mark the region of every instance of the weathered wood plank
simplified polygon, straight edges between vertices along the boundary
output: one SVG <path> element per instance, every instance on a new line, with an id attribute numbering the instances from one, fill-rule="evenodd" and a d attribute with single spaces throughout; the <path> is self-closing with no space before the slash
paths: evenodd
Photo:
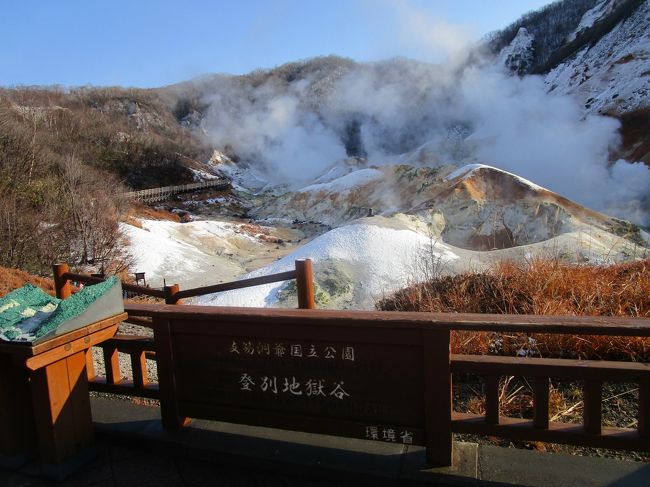
<path id="1" fill-rule="evenodd" d="M 145 295 L 161 298 L 165 297 L 163 290 L 146 287 L 122 282 L 121 285 L 123 290 Z M 97 284 L 105 281 L 105 279 L 100 277 L 96 277 L 84 274 L 65 272 L 64 277 L 69 280 L 86 284 Z"/>
<path id="2" fill-rule="evenodd" d="M 102 347 L 105 370 L 108 383 L 113 384 L 117 384 L 122 380 L 119 363 L 119 356 L 117 348 L 108 346 Z"/>
<path id="3" fill-rule="evenodd" d="M 146 362 L 145 351 L 131 351 L 130 356 L 133 380 L 135 387 L 141 389 L 145 387 L 148 383 L 148 379 Z"/>
<path id="4" fill-rule="evenodd" d="M 533 423 L 535 428 L 546 429 L 549 427 L 549 379 L 546 377 L 535 377 L 533 385 L 533 398 L 534 416 Z"/>
<path id="5" fill-rule="evenodd" d="M 428 327 L 455 330 L 572 334 L 650 337 L 650 320 L 646 318 L 618 317 L 554 316 L 506 315 L 484 314 L 356 311 L 316 310 L 310 311 L 309 318 L 305 320 L 305 313 L 301 310 L 258 308 L 218 307 L 186 305 L 180 309 L 170 306 L 139 304 L 128 304 L 126 308 L 130 315 L 193 320 L 213 320 L 215 316 L 233 322 L 249 322 L 256 319 L 263 319 L 266 325 L 300 323 L 304 326 L 316 327 L 333 325 L 342 320 L 346 320 L 347 326 L 380 328 L 385 327 L 414 328 L 419 329 Z"/>
<path id="6" fill-rule="evenodd" d="M 634 382 L 644 379 L 650 379 L 650 363 L 557 359 L 547 359 L 527 357 L 515 357 L 453 354 L 451 367 L 454 373 L 472 373 L 481 375 L 486 374 L 512 375 L 534 377 L 544 377 L 586 379 L 597 379 L 619 381 L 630 381 Z"/>
<path id="7" fill-rule="evenodd" d="M 31 355 L 36 355 L 60 346 L 62 344 L 68 343 L 79 338 L 88 336 L 93 334 L 96 332 L 120 323 L 126 319 L 128 315 L 125 313 L 120 313 L 120 314 L 113 316 L 84 327 L 56 337 L 48 340 L 40 344 L 33 346 L 30 351 Z M 94 343 L 97 343 L 93 337 Z"/>
<path id="8" fill-rule="evenodd" d="M 332 419 L 304 414 L 290 414 L 274 411 L 243 411 L 239 408 L 216 406 L 200 403 L 183 402 L 181 406 L 181 414 L 195 418 L 218 417 L 223 421 L 231 423 L 264 426 L 289 430 L 340 436 L 399 444 L 425 445 L 423 428 L 407 424 L 400 424 L 392 423 L 384 424 L 365 421 L 355 421 L 338 418 Z"/>
<path id="9" fill-rule="evenodd" d="M 427 463 L 439 466 L 448 466 L 452 464 L 453 449 L 451 425 L 452 403 L 452 387 L 450 365 L 450 333 L 446 330 L 433 331 L 425 330 L 422 334 L 423 352 L 425 421 L 425 432 L 426 454 Z"/>
<path id="10" fill-rule="evenodd" d="M 498 424 L 499 420 L 499 376 L 494 374 L 485 376 L 485 407 L 486 411 L 485 418 L 485 422 L 492 424 Z"/>
<path id="11" fill-rule="evenodd" d="M 118 324 L 114 323 L 106 327 L 101 328 L 90 335 L 83 336 L 67 343 L 62 344 L 54 348 L 47 347 L 50 349 L 26 359 L 25 366 L 31 370 L 36 370 L 54 361 L 62 359 L 81 351 L 85 350 L 100 342 L 113 336 L 117 330 Z"/>
<path id="12" fill-rule="evenodd" d="M 584 403 L 583 416 L 583 424 L 585 432 L 590 435 L 600 435 L 602 430 L 602 381 L 591 379 L 584 382 L 583 390 L 583 399 Z"/>
<path id="13" fill-rule="evenodd" d="M 224 283 L 178 291 L 176 295 L 178 299 L 182 299 L 197 296 L 219 292 L 238 289 L 265 284 L 284 281 L 296 278 L 296 270 L 290 271 L 236 281 Z M 136 313 L 135 316 L 143 316 Z"/>
<path id="14" fill-rule="evenodd" d="M 93 442 L 93 432 L 91 408 L 89 398 L 89 392 L 86 367 L 86 351 L 81 351 L 65 359 L 67 368 L 69 393 L 67 403 L 64 407 L 71 409 L 74 420 L 74 445 L 75 453 L 88 446 Z"/>
<path id="15" fill-rule="evenodd" d="M 161 415 L 164 428 L 175 429 L 181 427 L 187 423 L 187 418 L 181 417 L 179 413 L 176 383 L 176 373 L 174 367 L 174 359 L 173 346 L 170 321 L 163 318 L 154 318 L 154 338 L 156 350 L 161 406 Z"/>
<path id="16" fill-rule="evenodd" d="M 101 347 L 114 347 L 121 351 L 126 352 L 143 350 L 144 351 L 153 351 L 155 347 L 154 339 L 149 337 L 144 337 L 136 335 L 116 334 L 115 336 L 101 343 Z"/>
<path id="17" fill-rule="evenodd" d="M 4 354 L 0 354 L 0 404 L 0 418 L 6 418 L 0 424 L 0 455 L 11 457 L 25 455 L 36 449 L 37 442 L 33 414 L 28 372 L 25 368 L 13 362 L 11 356 Z"/>
<path id="18" fill-rule="evenodd" d="M 582 424 L 550 422 L 548 430 L 535 428 L 532 420 L 505 417 L 501 417 L 499 425 L 492 425 L 485 422 L 482 415 L 467 414 L 454 412 L 452 419 L 452 429 L 454 433 L 486 435 L 528 441 L 537 441 L 603 448 L 650 451 L 650 439 L 641 437 L 635 429 L 607 427 L 603 427 L 600 435 L 589 435 L 585 433 Z"/>
<path id="19" fill-rule="evenodd" d="M 38 438 L 41 461 L 48 464 L 58 464 L 71 457 L 76 453 L 75 444 L 75 425 L 74 410 L 69 402 L 70 387 L 66 360 L 60 360 L 32 373 L 30 382 L 32 394 L 34 415 Z"/>

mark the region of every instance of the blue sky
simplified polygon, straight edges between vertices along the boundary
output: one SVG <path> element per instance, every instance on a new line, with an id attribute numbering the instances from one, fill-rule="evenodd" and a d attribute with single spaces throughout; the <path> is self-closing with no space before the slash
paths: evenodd
<path id="1" fill-rule="evenodd" d="M 336 54 L 360 61 L 371 61 L 397 56 L 402 56 L 434 62 L 444 61 L 462 43 L 478 39 L 486 33 L 504 27 L 525 13 L 547 4 L 548 0 L 252 0 L 187 0 L 183 1 L 157 0 L 69 0 L 4 0 L 0 20 L 0 58 L 3 64 L 0 74 L 0 85 L 113 85 L 149 87 L 166 85 L 206 73 L 217 72 L 238 74 L 320 55 Z"/>

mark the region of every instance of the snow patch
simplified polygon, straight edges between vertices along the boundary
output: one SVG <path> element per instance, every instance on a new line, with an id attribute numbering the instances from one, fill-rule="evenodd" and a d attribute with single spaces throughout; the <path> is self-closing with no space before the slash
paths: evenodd
<path id="1" fill-rule="evenodd" d="M 363 169 L 350 173 L 326 183 L 322 183 L 310 185 L 299 190 L 299 192 L 313 192 L 317 191 L 338 192 L 347 191 L 376 180 L 380 180 L 384 178 L 384 173 L 376 169 L 367 168 L 369 169 Z"/>
<path id="2" fill-rule="evenodd" d="M 617 0 L 603 0 L 590 9 L 584 14 L 576 29 L 572 33 L 567 36 L 566 42 L 571 42 L 576 39 L 577 35 L 582 33 L 592 27 L 594 23 L 604 18 L 611 13 L 620 2 Z"/>
<path id="3" fill-rule="evenodd" d="M 460 177 L 464 180 L 470 177 L 477 169 L 488 169 L 505 174 L 516 179 L 530 188 L 536 191 L 549 191 L 549 190 L 534 183 L 524 178 L 512 173 L 491 166 L 480 164 L 470 164 L 461 167 L 446 176 L 445 180 L 449 181 Z"/>
<path id="4" fill-rule="evenodd" d="M 412 230 L 387 228 L 375 225 L 359 223 L 334 229 L 315 239 L 294 252 L 268 266 L 250 273 L 241 278 L 249 278 L 292 270 L 296 259 L 311 258 L 317 274 L 319 263 L 332 259 L 345 261 L 356 270 L 354 278 L 356 285 L 355 292 L 358 296 L 356 300 L 362 307 L 371 308 L 375 300 L 383 294 L 392 292 L 404 286 L 409 280 L 417 275 L 415 267 L 424 249 L 431 244 L 430 238 Z M 194 304 L 207 305 L 261 307 L 277 304 L 277 293 L 284 284 L 274 283 L 260 286 L 199 297 L 194 300 Z M 442 263 L 449 262 L 460 258 L 446 245 L 436 242 L 435 253 Z"/>
<path id="5" fill-rule="evenodd" d="M 510 44 L 502 49 L 498 58 L 500 64 L 506 67 L 510 71 L 522 75 L 527 73 L 533 62 L 534 54 L 534 35 L 528 32 L 525 27 L 521 27 L 515 37 Z"/>
<path id="6" fill-rule="evenodd" d="M 200 182 L 208 180 L 219 179 L 219 177 L 202 170 L 198 170 L 193 168 L 189 168 L 191 172 L 192 172 L 194 176 L 194 180 Z"/>
<path id="7" fill-rule="evenodd" d="M 599 113 L 612 112 L 621 114 L 649 106 L 650 94 L 650 75 L 648 77 L 650 56 L 650 2 L 646 1 L 640 5 L 632 15 L 617 25 L 597 42 L 582 49 L 570 59 L 551 70 L 545 77 L 545 82 L 551 92 L 576 95 L 582 102 L 587 113 Z M 616 2 L 602 2 L 584 15 L 585 26 L 607 15 L 606 9 L 611 9 Z"/>

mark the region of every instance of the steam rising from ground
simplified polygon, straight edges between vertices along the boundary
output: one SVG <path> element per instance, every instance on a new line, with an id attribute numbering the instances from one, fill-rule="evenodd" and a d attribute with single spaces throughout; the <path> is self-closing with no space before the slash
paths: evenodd
<path id="1" fill-rule="evenodd" d="M 642 224 L 650 224 L 648 194 L 650 171 L 645 165 L 619 161 L 612 165 L 609 161 L 611 150 L 619 144 L 618 121 L 611 118 L 584 114 L 575 100 L 567 96 L 550 94 L 540 77 L 512 77 L 491 66 L 434 65 L 400 59 L 361 65 L 334 58 L 322 58 L 281 68 L 278 72 L 258 73 L 246 77 L 222 78 L 208 100 L 210 108 L 203 124 L 216 146 L 230 145 L 240 157 L 265 173 L 271 181 L 296 187 L 307 184 L 345 156 L 367 156 L 371 164 L 398 163 L 408 158 L 405 154 L 426 144 L 427 165 L 450 163 L 461 164 L 476 162 L 492 165 L 520 175 L 589 207 Z"/>

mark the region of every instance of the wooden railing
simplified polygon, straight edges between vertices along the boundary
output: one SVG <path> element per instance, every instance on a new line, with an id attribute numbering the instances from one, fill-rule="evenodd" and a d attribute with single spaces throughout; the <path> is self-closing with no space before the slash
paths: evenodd
<path id="1" fill-rule="evenodd" d="M 140 201 L 152 203 L 167 200 L 173 195 L 208 188 L 220 189 L 223 190 L 228 189 L 232 186 L 229 181 L 222 179 L 213 179 L 207 181 L 182 185 L 168 186 L 135 191 L 126 193 L 126 197 L 130 199 L 136 199 Z"/>
<path id="2" fill-rule="evenodd" d="M 643 450 L 648 448 L 650 435 L 650 364 L 621 362 L 507 357 L 494 356 L 451 355 L 451 371 L 456 374 L 469 373 L 485 377 L 486 393 L 486 415 L 454 413 L 452 417 L 452 431 L 458 433 L 468 433 L 501 437 L 521 440 L 549 442 L 618 449 L 630 449 Z M 637 430 L 602 426 L 602 387 L 604 381 L 612 382 L 635 383 L 639 385 L 639 410 Z M 549 422 L 549 378 L 577 380 L 582 382 L 584 409 L 582 425 L 556 422 Z M 534 418 L 530 420 L 499 416 L 499 379 L 502 375 L 533 378 L 533 398 Z"/>
<path id="3" fill-rule="evenodd" d="M 96 375 L 92 350 L 87 353 L 87 368 L 90 390 L 138 397 L 159 398 L 158 383 L 149 381 L 148 374 L 147 359 L 155 361 L 156 356 L 153 338 L 124 334 L 118 334 L 113 338 L 98 345 L 102 352 L 106 375 L 100 376 Z M 312 260 L 308 259 L 295 260 L 295 270 L 225 283 L 183 290 L 176 284 L 157 289 L 122 282 L 122 289 L 131 293 L 164 299 L 166 304 L 180 304 L 181 299 L 295 279 L 297 291 L 299 309 L 315 309 Z M 58 264 L 53 267 L 56 295 L 63 300 L 72 294 L 72 282 L 87 284 L 95 284 L 103 281 L 103 278 L 69 272 L 68 264 Z M 119 353 L 124 353 L 130 356 L 131 371 L 132 379 L 124 379 L 120 371 Z M 129 323 L 153 329 L 152 319 L 131 314 L 128 319 Z"/>
<path id="4" fill-rule="evenodd" d="M 281 412 L 286 402 L 278 403 L 280 410 L 268 411 L 274 396 L 243 403 L 233 409 L 231 391 L 225 404 L 220 392 L 237 384 L 235 374 L 244 371 L 294 379 L 302 373 L 345 381 L 346 394 L 368 401 L 373 414 L 387 401 L 386 414 L 374 419 L 379 424 L 408 425 L 413 436 L 409 441 L 426 446 L 429 463 L 450 464 L 453 432 L 605 448 L 650 451 L 650 363 L 450 354 L 450 334 L 455 331 L 607 336 L 650 337 L 649 318 L 500 315 L 272 309 L 127 304 L 128 321 L 153 328 L 154 338 L 117 336 L 101 345 L 107 372 L 104 377 L 96 377 L 89 357 L 89 373 L 93 390 L 160 399 L 165 427 L 181 426 L 186 416 L 359 437 L 363 422 L 374 421 L 365 414 L 345 416 L 345 411 L 323 407 L 324 416 L 301 414 L 297 420 L 291 411 Z M 166 302 L 175 303 L 182 298 L 293 278 L 297 279 L 301 308 L 313 308 L 313 288 L 310 261 L 296 261 L 296 270 L 264 277 L 182 291 L 176 285 L 165 291 Z M 636 428 L 604 427 L 602 419 L 602 387 L 604 382 L 638 384 L 638 423 Z M 356 362 L 328 362 L 319 370 L 316 361 L 303 364 L 309 369 L 292 369 L 291 361 L 269 362 L 268 343 L 315 345 L 322 354 L 329 344 L 340 350 L 344 343 L 357 349 Z M 549 421 L 549 379 L 572 379 L 582 383 L 584 409 L 582 425 Z M 532 378 L 534 415 L 531 420 L 500 416 L 499 379 L 504 376 Z M 485 377 L 485 415 L 476 415 L 455 411 L 451 400 L 453 376 L 469 374 Z M 257 345 L 253 362 L 230 363 L 244 355 L 229 355 L 230 341 Z M 117 352 L 130 354 L 133 380 L 121 380 Z M 403 389 L 401 393 L 375 397 L 368 383 L 384 384 Z M 67 279 L 80 280 L 80 275 L 60 271 L 55 279 L 58 293 L 64 296 Z M 146 359 L 156 360 L 160 384 L 148 382 Z M 200 399 L 212 395 L 213 405 L 186 401 L 189 393 Z M 222 374 L 201 370 L 202 366 L 213 367 L 218 363 Z M 209 382 L 223 380 L 224 373 L 233 375 L 226 384 Z"/>
<path id="5" fill-rule="evenodd" d="M 650 364 L 645 363 L 450 354 L 450 333 L 456 330 L 480 332 L 567 334 L 650 337 L 650 320 L 642 318 L 574 317 L 311 310 L 303 310 L 136 305 L 126 307 L 130 316 L 153 317 L 156 349 L 162 352 L 159 363 L 163 420 L 167 428 L 183 425 L 187 416 L 364 438 L 360 428 L 362 420 L 368 424 L 409 425 L 413 443 L 426 445 L 430 464 L 448 464 L 451 460 L 452 432 L 617 449 L 650 451 Z M 388 413 L 376 418 L 344 412 L 334 420 L 328 404 L 309 418 L 306 410 L 293 419 L 291 411 L 281 412 L 287 401 L 274 405 L 275 394 L 264 396 L 268 401 L 242 393 L 241 405 L 233 406 L 232 388 L 242 370 L 254 376 L 256 366 L 260 375 L 298 377 L 301 373 L 344 381 L 350 397 L 377 405 L 385 401 Z M 321 371 L 316 362 L 309 362 L 309 370 L 277 362 L 256 351 L 250 362 L 229 363 L 245 356 L 228 354 L 229 343 L 238 338 L 254 343 L 313 343 L 319 351 L 330 341 L 337 347 L 346 342 L 358 349 L 355 364 L 328 362 Z M 604 381 L 637 384 L 639 389 L 638 424 L 636 428 L 602 427 L 602 385 Z M 583 424 L 549 422 L 549 378 L 573 379 L 583 382 L 584 400 Z M 534 419 L 530 420 L 500 416 L 498 387 L 501 375 L 533 378 Z M 467 373 L 486 377 L 486 411 L 484 416 L 455 412 L 452 401 L 452 376 Z M 199 371 L 201 364 L 219 364 L 219 378 L 211 379 L 211 373 Z M 386 389 L 405 388 L 394 393 L 371 389 L 367 383 L 381 383 Z M 226 399 L 218 392 L 222 387 L 230 388 Z M 199 399 L 187 399 L 188 393 L 198 387 L 192 394 Z M 187 376 L 190 369 L 201 377 Z M 193 339 L 197 352 L 190 348 Z M 398 414 L 389 411 L 413 411 Z M 203 406 L 195 401 L 208 401 Z"/>
<path id="6" fill-rule="evenodd" d="M 148 374 L 147 359 L 155 360 L 155 346 L 152 338 L 118 334 L 113 338 L 98 345 L 102 350 L 105 369 L 105 376 L 95 375 L 94 362 L 91 355 L 87 361 L 87 366 L 89 385 L 91 390 L 138 397 L 159 398 L 158 382 L 149 382 Z M 130 357 L 132 379 L 126 379 L 122 377 L 120 368 L 118 352 L 127 353 Z"/>

